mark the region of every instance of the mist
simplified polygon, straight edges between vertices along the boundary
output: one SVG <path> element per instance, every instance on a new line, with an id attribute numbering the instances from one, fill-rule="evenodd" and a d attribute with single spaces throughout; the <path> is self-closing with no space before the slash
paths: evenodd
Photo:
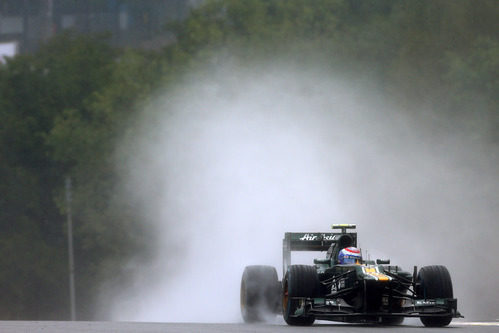
<path id="1" fill-rule="evenodd" d="M 413 265 L 447 265 L 452 277 L 459 310 L 469 319 L 498 319 L 498 270 L 495 255 L 498 251 L 498 148 L 487 141 L 488 123 L 472 118 L 440 118 L 435 110 L 402 109 L 376 88 L 376 83 L 317 65 L 308 66 L 270 61 L 264 64 L 242 66 L 230 63 L 199 69 L 189 74 L 173 89 L 161 91 L 136 119 L 134 136 L 123 141 L 120 149 L 127 153 L 127 189 L 123 194 L 136 204 L 145 224 L 157 238 L 151 239 L 154 255 L 149 261 L 131 261 L 130 268 L 134 273 L 133 285 L 113 297 L 112 320 L 178 322 L 242 322 L 239 307 L 239 285 L 244 266 L 254 264 L 274 265 L 282 279 L 282 237 L 286 231 L 329 231 L 331 223 L 357 223 L 359 245 L 373 257 L 387 258 L 411 272 Z"/>

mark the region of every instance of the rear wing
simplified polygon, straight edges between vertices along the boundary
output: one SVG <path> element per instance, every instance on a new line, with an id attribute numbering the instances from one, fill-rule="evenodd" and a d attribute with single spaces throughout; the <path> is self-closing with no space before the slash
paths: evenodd
<path id="1" fill-rule="evenodd" d="M 291 266 L 291 251 L 328 251 L 333 244 L 338 244 L 343 247 L 350 246 L 357 246 L 357 236 L 356 232 L 347 232 L 347 229 L 354 229 L 356 225 L 350 225 L 342 224 L 340 225 L 333 225 L 332 229 L 341 229 L 341 232 L 330 232 L 326 233 L 322 232 L 310 232 L 306 233 L 302 232 L 286 232 L 283 241 L 283 277 L 286 272 L 290 264 Z"/>

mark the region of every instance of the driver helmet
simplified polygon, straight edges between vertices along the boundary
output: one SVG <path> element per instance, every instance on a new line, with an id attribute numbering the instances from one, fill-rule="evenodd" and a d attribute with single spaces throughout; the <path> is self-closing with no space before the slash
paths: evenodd
<path id="1" fill-rule="evenodd" d="M 343 249 L 339 252 L 338 259 L 339 264 L 360 264 L 362 261 L 362 257 L 361 252 L 358 248 L 354 247 L 348 247 Z"/>

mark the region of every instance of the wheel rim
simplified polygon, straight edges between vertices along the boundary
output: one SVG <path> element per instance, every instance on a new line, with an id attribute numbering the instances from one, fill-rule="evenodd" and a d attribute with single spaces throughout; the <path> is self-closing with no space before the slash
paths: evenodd
<path id="1" fill-rule="evenodd" d="M 288 286 L 287 279 L 284 284 L 283 293 L 282 303 L 283 305 L 283 311 L 286 315 L 287 312 L 288 306 L 289 295 L 288 290 Z"/>
<path id="2" fill-rule="evenodd" d="M 241 284 L 240 297 L 240 306 L 242 311 L 244 311 L 246 302 L 246 299 L 245 284 L 243 280 Z"/>

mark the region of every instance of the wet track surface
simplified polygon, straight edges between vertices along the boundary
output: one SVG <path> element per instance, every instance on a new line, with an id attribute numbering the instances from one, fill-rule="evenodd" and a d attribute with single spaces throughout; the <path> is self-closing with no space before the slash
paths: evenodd
<path id="1" fill-rule="evenodd" d="M 481 333 L 484 332 L 499 332 L 499 323 L 494 323 L 478 325 L 475 323 L 457 322 L 453 323 L 447 328 L 427 328 L 417 323 L 411 323 L 404 325 L 392 327 L 387 327 L 368 325 L 358 325 L 340 324 L 323 322 L 316 324 L 311 327 L 292 327 L 282 324 L 264 324 L 258 325 L 236 324 L 172 323 L 151 323 L 129 322 L 78 322 L 34 321 L 0 321 L 0 332 L 4 333 L 19 332 L 42 332 L 46 333 L 53 332 L 57 333 L 68 332 L 145 332 L 158 332 L 187 333 L 208 332 L 206 333 L 225 332 L 370 332 L 374 331 L 383 332 L 387 331 L 392 332 L 473 332 Z"/>

